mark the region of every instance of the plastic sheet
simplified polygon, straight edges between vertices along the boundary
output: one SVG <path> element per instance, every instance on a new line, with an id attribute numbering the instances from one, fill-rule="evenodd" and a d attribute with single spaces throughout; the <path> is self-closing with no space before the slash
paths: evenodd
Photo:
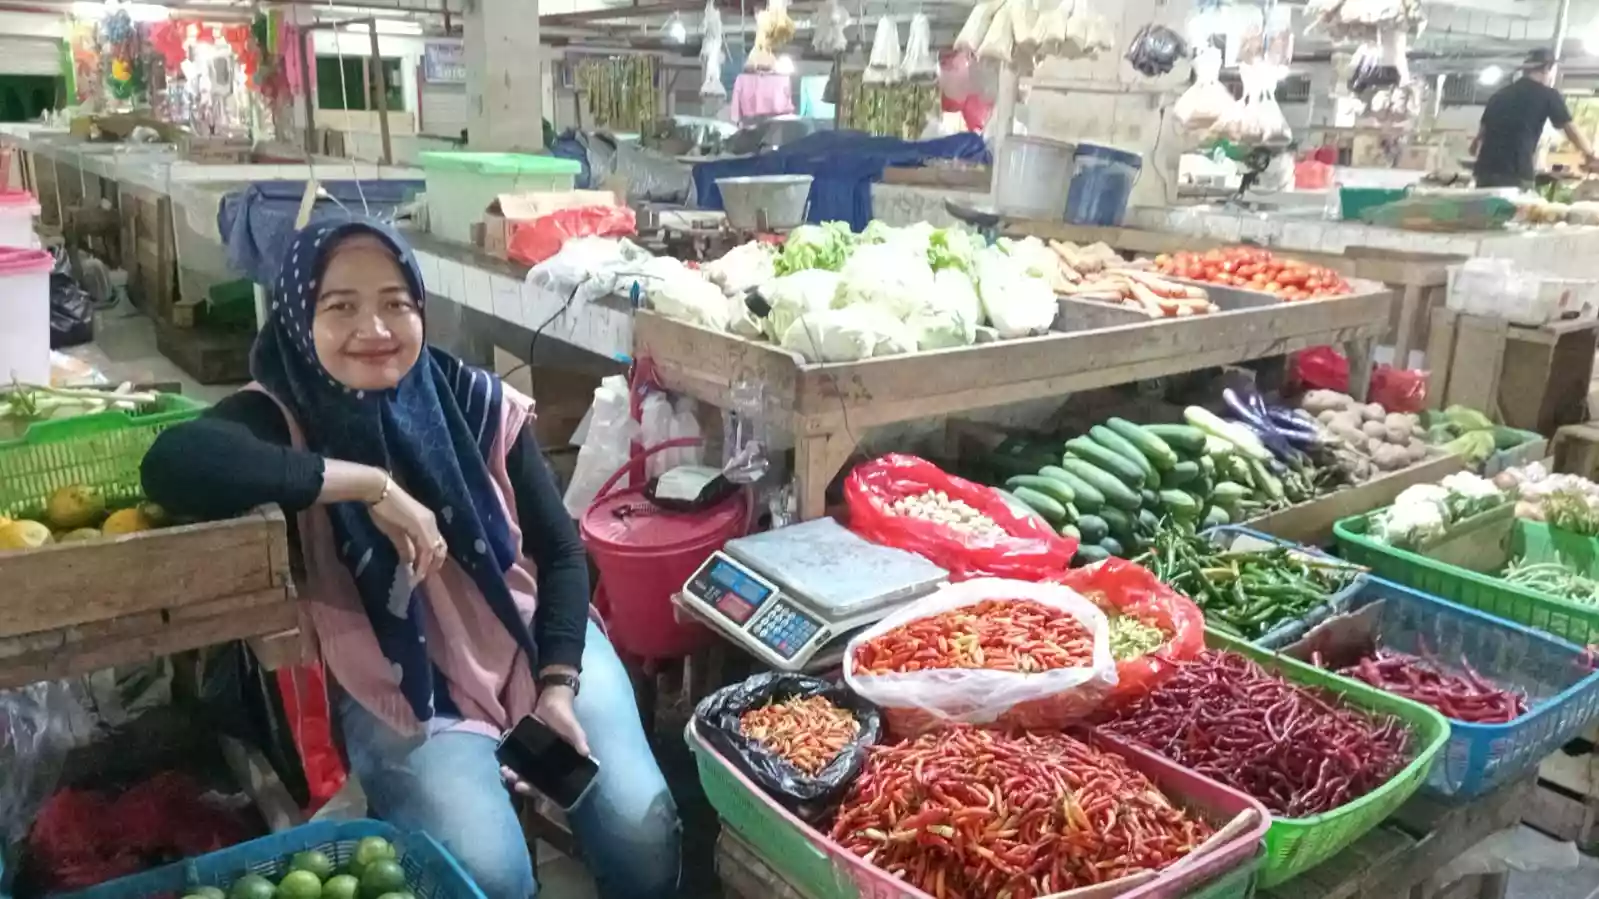
<path id="1" fill-rule="evenodd" d="M 529 265 L 536 265 L 556 255 L 569 239 L 583 237 L 618 237 L 631 236 L 636 233 L 636 215 L 630 207 L 592 206 L 559 210 L 525 223 L 518 223 L 511 236 L 507 252 L 510 259 Z"/>
<path id="2" fill-rule="evenodd" d="M 1036 583 L 994 578 L 982 578 L 948 586 L 897 611 L 853 637 L 846 648 L 843 664 L 845 679 L 850 688 L 882 709 L 889 733 L 898 740 L 952 724 L 1059 730 L 1095 711 L 1116 685 L 1117 671 L 1109 650 L 1108 623 L 1100 609 L 1070 588 L 1056 583 Z M 936 669 L 879 675 L 854 673 L 855 659 L 863 643 L 910 622 L 990 600 L 1029 600 L 1056 608 L 1078 620 L 1089 630 L 1094 644 L 1090 665 L 1024 673 L 982 669 Z"/>
<path id="3" fill-rule="evenodd" d="M 79 345 L 92 341 L 94 337 L 94 306 L 89 294 L 68 275 L 53 272 L 50 276 L 50 348 L 61 349 Z"/>
<path id="4" fill-rule="evenodd" d="M 1064 573 L 1078 542 L 1055 534 L 1041 518 L 1017 513 L 994 489 L 948 474 L 924 459 L 907 454 L 888 454 L 856 466 L 845 480 L 844 492 L 850 515 L 849 528 L 873 542 L 918 553 L 946 570 L 956 579 L 988 576 L 1037 581 Z M 1006 532 L 1004 537 L 981 537 L 957 531 L 945 525 L 892 512 L 887 505 L 903 497 L 925 494 L 935 489 L 978 510 Z"/>
<path id="5" fill-rule="evenodd" d="M 26 835 L 37 811 L 56 788 L 64 760 L 79 734 L 86 734 L 90 730 L 89 720 L 68 681 L 38 683 L 0 693 L 0 836 L 6 845 L 20 840 Z"/>
<path id="6" fill-rule="evenodd" d="M 875 707 L 843 685 L 799 674 L 767 672 L 719 690 L 700 702 L 695 712 L 697 730 L 722 756 L 786 807 L 808 821 L 818 821 L 828 816 L 861 771 L 869 747 L 876 745 L 881 735 L 881 719 Z M 740 717 L 747 711 L 793 698 L 819 696 L 852 714 L 861 726 L 855 740 L 815 775 L 807 774 L 740 731 Z"/>
<path id="7" fill-rule="evenodd" d="M 1162 582 L 1146 569 L 1126 560 L 1111 558 L 1100 564 L 1068 571 L 1057 580 L 1102 608 L 1154 625 L 1170 636 L 1167 642 L 1156 650 L 1140 657 L 1116 662 L 1117 685 L 1103 702 L 1107 709 L 1137 701 L 1158 686 L 1176 669 L 1176 663 L 1197 658 L 1204 648 L 1204 617 L 1197 605 Z"/>
<path id="8" fill-rule="evenodd" d="M 226 245 L 229 266 L 259 284 L 270 284 L 275 281 L 278 265 L 294 232 L 300 204 L 305 191 L 305 181 L 263 181 L 224 196 L 218 208 L 217 227 Z M 364 180 L 317 182 L 329 196 L 315 201 L 311 217 L 312 223 L 366 215 L 390 221 L 398 208 L 424 189 L 424 181 Z"/>

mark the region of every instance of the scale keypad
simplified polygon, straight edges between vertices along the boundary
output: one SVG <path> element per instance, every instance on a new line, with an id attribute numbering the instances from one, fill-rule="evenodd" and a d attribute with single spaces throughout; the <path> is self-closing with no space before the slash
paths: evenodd
<path id="1" fill-rule="evenodd" d="M 773 649 L 776 653 L 784 658 L 792 658 L 820 629 L 820 624 L 787 604 L 779 604 L 773 606 L 751 626 L 750 632 L 757 640 Z"/>

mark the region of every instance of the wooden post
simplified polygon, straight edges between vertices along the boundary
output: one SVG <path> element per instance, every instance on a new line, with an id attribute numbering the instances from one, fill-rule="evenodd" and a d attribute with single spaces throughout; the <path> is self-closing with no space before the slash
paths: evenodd
<path id="1" fill-rule="evenodd" d="M 382 162 L 386 165 L 393 165 L 389 118 L 389 112 L 387 108 L 387 84 L 380 54 L 375 16 L 367 21 L 369 35 L 372 76 L 375 82 L 375 103 L 378 115 L 382 148 Z"/>

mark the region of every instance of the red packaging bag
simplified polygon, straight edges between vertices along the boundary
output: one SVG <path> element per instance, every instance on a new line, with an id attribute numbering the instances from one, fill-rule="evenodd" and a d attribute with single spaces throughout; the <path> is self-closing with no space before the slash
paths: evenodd
<path id="1" fill-rule="evenodd" d="M 1152 572 L 1130 561 L 1113 558 L 1092 566 L 1071 570 L 1055 580 L 1075 591 L 1111 615 L 1129 616 L 1159 629 L 1168 636 L 1167 642 L 1155 650 L 1140 657 L 1116 661 L 1117 685 L 1101 706 L 1107 710 L 1138 700 L 1160 685 L 1175 669 L 1175 663 L 1195 659 L 1205 649 L 1203 613 L 1196 604 L 1156 578 Z"/>
<path id="2" fill-rule="evenodd" d="M 1374 366 L 1368 398 L 1390 412 L 1419 413 L 1427 408 L 1428 371 L 1423 370 L 1399 369 L 1386 363 Z M 1345 393 L 1349 392 L 1349 367 L 1347 359 L 1331 346 L 1311 347 L 1294 356 L 1293 375 L 1307 389 L 1325 389 Z"/>
<path id="3" fill-rule="evenodd" d="M 987 576 L 1039 581 L 1064 572 L 1077 548 L 1077 540 L 1060 536 L 1039 518 L 1018 513 L 992 488 L 948 474 L 929 461 L 908 454 L 888 454 L 856 466 L 844 482 L 850 529 L 873 542 L 917 553 L 949 571 L 953 580 Z M 937 490 L 976 509 L 1005 532 L 1003 536 L 984 536 L 894 511 L 891 504 L 900 499 Z"/>
<path id="4" fill-rule="evenodd" d="M 632 208 L 611 206 L 585 206 L 559 210 L 515 225 L 507 250 L 510 259 L 529 265 L 535 265 L 555 255 L 569 238 L 588 236 L 611 237 L 629 236 L 636 234 L 636 215 Z"/>

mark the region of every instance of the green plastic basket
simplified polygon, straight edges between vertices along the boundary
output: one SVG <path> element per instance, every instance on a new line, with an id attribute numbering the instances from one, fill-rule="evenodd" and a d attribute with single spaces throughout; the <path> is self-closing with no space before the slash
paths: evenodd
<path id="1" fill-rule="evenodd" d="M 1299 875 L 1338 853 L 1392 814 L 1425 782 L 1434 760 L 1447 743 L 1450 731 L 1447 720 L 1433 709 L 1248 644 L 1207 628 L 1207 646 L 1239 653 L 1295 683 L 1331 691 L 1356 708 L 1397 717 L 1409 727 L 1416 739 L 1417 753 L 1410 763 L 1380 788 L 1331 811 L 1306 818 L 1273 817 L 1266 839 L 1266 858 L 1257 886 L 1265 889 Z"/>
<path id="2" fill-rule="evenodd" d="M 1368 536 L 1369 516 L 1363 515 L 1339 520 L 1333 527 L 1341 556 L 1369 568 L 1377 576 L 1480 611 L 1562 637 L 1581 646 L 1599 642 L 1599 608 L 1505 582 L 1494 573 L 1501 567 L 1504 559 L 1490 554 L 1482 556 L 1484 571 L 1477 571 L 1375 541 Z M 1553 561 L 1556 552 L 1592 576 L 1599 575 L 1599 540 L 1552 529 L 1545 524 L 1514 519 L 1499 546 L 1503 558 L 1525 555 L 1534 561 Z"/>
<path id="3" fill-rule="evenodd" d="M 110 411 L 32 424 L 20 438 L 0 442 L 0 516 L 23 517 L 37 514 L 50 494 L 61 487 L 79 484 L 99 488 L 111 507 L 131 505 L 143 498 L 139 465 L 158 433 L 171 425 L 196 418 L 207 407 L 204 403 L 174 394 L 162 394 L 153 408 L 136 412 Z"/>

